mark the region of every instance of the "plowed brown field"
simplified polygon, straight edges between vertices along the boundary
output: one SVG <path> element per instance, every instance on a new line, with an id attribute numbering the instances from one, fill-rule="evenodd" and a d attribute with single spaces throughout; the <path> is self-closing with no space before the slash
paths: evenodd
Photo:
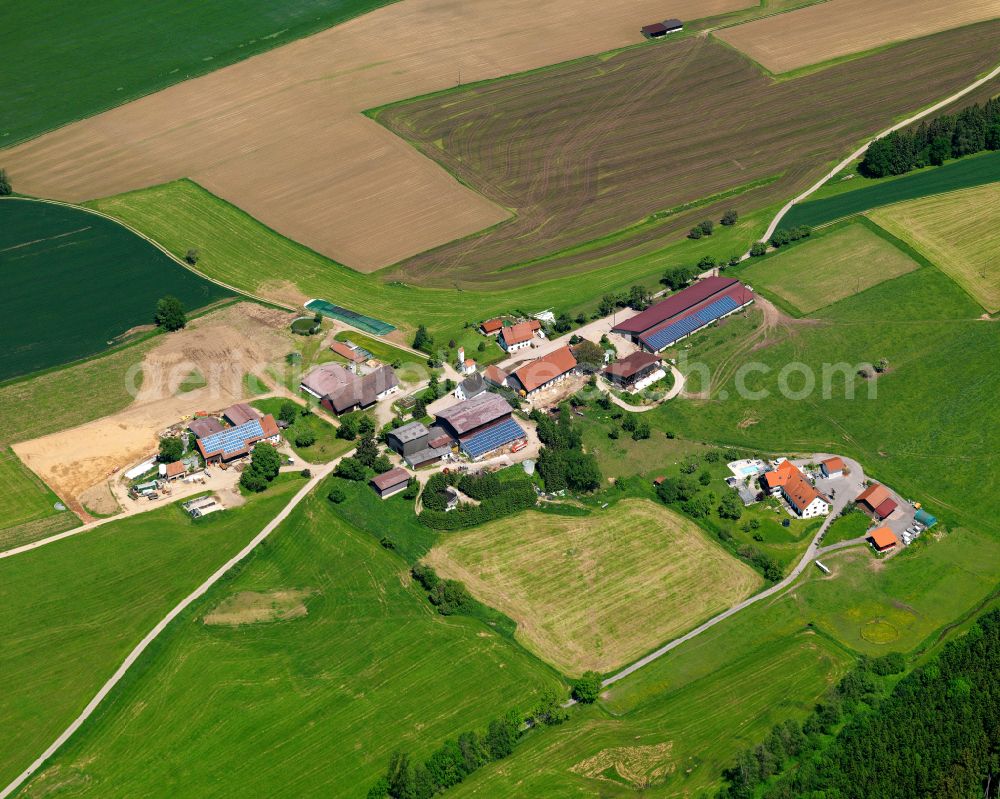
<path id="1" fill-rule="evenodd" d="M 878 47 L 883 45 L 1000 17 L 1000 2 L 996 0 L 956 0 L 946 3 L 936 0 L 830 0 L 819 4 L 720 30 L 715 35 L 742 51 L 774 73 L 780 73 Z"/>
<path id="2" fill-rule="evenodd" d="M 595 0 L 403 0 L 329 30 L 69 126 L 2 153 L 2 161 L 19 191 L 77 202 L 188 176 L 282 233 L 358 270 L 369 271 L 496 223 L 509 212 L 454 181 L 445 171 L 360 113 L 364 109 L 471 81 L 497 77 L 641 41 L 638 28 L 667 14 L 661 1 L 636 0 L 626 3 Z M 752 5 L 751 0 L 674 0 L 668 13 L 687 19 L 705 17 Z"/>
<path id="3" fill-rule="evenodd" d="M 378 119 L 496 203 L 515 209 L 518 217 L 491 230 L 414 257 L 388 271 L 386 276 L 427 285 L 450 285 L 452 280 L 521 284 L 581 271 L 628 248 L 631 256 L 644 240 L 650 250 L 704 218 L 716 218 L 730 204 L 745 212 L 791 195 L 821 175 L 843 153 L 905 112 L 915 110 L 963 86 L 995 61 L 1000 45 L 1000 22 L 990 22 L 914 41 L 790 81 L 773 82 L 738 53 L 703 36 L 666 45 L 622 51 L 609 58 L 589 58 L 544 71 L 392 106 L 380 112 Z M 560 251 L 614 232 L 654 213 L 778 174 L 781 178 L 740 198 L 722 201 L 581 249 Z"/>

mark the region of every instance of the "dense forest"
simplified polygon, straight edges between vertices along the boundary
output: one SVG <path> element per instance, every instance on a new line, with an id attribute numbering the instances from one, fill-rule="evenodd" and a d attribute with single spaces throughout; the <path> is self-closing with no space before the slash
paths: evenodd
<path id="1" fill-rule="evenodd" d="M 742 753 L 725 775 L 727 783 L 718 799 L 951 799 L 992 798 L 1000 795 L 1000 609 L 982 616 L 964 637 L 948 644 L 937 658 L 903 678 L 887 693 L 892 676 L 903 668 L 902 656 L 893 655 L 873 660 L 864 659 L 824 699 L 802 726 L 792 721 L 775 727 L 764 742 Z"/>
<path id="2" fill-rule="evenodd" d="M 946 159 L 957 158 L 983 151 L 1000 149 L 1000 98 L 993 98 L 981 106 L 977 104 L 965 108 L 955 115 L 943 115 L 921 123 L 916 129 L 896 131 L 873 142 L 859 166 L 860 174 L 876 178 L 903 174 L 919 167 L 942 164 Z"/>

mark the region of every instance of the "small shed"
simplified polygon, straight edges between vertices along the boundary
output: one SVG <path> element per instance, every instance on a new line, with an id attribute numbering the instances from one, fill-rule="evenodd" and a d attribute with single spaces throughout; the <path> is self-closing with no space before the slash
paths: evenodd
<path id="1" fill-rule="evenodd" d="M 869 538 L 875 551 L 879 552 L 883 552 L 893 548 L 898 545 L 898 540 L 890 528 L 883 526 L 874 530 L 869 533 Z"/>
<path id="2" fill-rule="evenodd" d="M 916 522 L 923 525 L 924 527 L 929 528 L 933 527 L 937 522 L 936 518 L 925 510 L 921 508 L 915 514 L 914 518 Z"/>
<path id="3" fill-rule="evenodd" d="M 823 476 L 829 478 L 842 477 L 845 466 L 843 460 L 839 457 L 835 456 L 821 461 L 820 465 Z"/>
<path id="4" fill-rule="evenodd" d="M 373 478 L 371 483 L 380 497 L 380 498 L 385 499 L 397 493 L 404 491 L 408 486 L 410 475 L 406 470 L 400 467 L 396 467 L 388 471 Z"/>

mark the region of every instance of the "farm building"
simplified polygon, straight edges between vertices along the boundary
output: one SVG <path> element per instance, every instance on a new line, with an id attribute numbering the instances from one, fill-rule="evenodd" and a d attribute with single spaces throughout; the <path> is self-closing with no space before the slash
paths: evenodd
<path id="1" fill-rule="evenodd" d="M 485 335 L 495 335 L 499 333 L 503 327 L 503 322 L 501 318 L 497 317 L 485 321 L 481 323 L 480 328 L 481 332 Z"/>
<path id="2" fill-rule="evenodd" d="M 188 428 L 197 438 L 201 438 L 222 431 L 225 427 L 218 418 L 209 416 L 196 418 L 189 423 Z"/>
<path id="3" fill-rule="evenodd" d="M 497 387 L 503 387 L 507 386 L 508 374 L 495 365 L 489 365 L 484 371 L 483 376 L 487 384 Z"/>
<path id="4" fill-rule="evenodd" d="M 351 364 L 359 364 L 367 360 L 366 353 L 350 346 L 347 343 L 334 340 L 330 346 L 330 350 L 336 354 L 344 358 Z"/>
<path id="5" fill-rule="evenodd" d="M 490 452 L 517 441 L 526 439 L 526 433 L 512 417 L 512 408 L 502 396 L 488 392 L 456 404 L 439 412 L 436 419 L 437 425 L 459 443 L 460 449 L 473 459 L 477 459 Z"/>
<path id="6" fill-rule="evenodd" d="M 528 396 L 562 381 L 576 369 L 577 365 L 576 359 L 569 347 L 564 346 L 542 357 L 532 361 L 516 369 L 509 377 L 509 383 L 512 387 Z"/>
<path id="7" fill-rule="evenodd" d="M 238 403 L 226 408 L 223 412 L 223 416 L 228 423 L 233 426 L 239 426 L 253 420 L 259 419 L 260 415 L 256 409 L 246 403 Z"/>
<path id="8" fill-rule="evenodd" d="M 540 322 L 536 320 L 529 320 L 502 329 L 499 339 L 500 346 L 509 353 L 529 347 L 537 334 L 543 336 Z"/>
<path id="9" fill-rule="evenodd" d="M 484 379 L 480 374 L 474 372 L 458 384 L 454 392 L 455 396 L 460 400 L 466 400 L 484 393 L 487 389 Z"/>
<path id="10" fill-rule="evenodd" d="M 429 428 L 420 422 L 411 422 L 387 433 L 386 442 L 390 449 L 396 452 L 413 468 L 435 462 L 451 452 L 452 437 L 436 425 Z"/>
<path id="11" fill-rule="evenodd" d="M 186 468 L 183 462 L 179 461 L 172 462 L 160 465 L 160 476 L 166 480 L 169 481 L 182 477 L 186 474 Z"/>
<path id="12" fill-rule="evenodd" d="M 869 533 L 869 539 L 876 552 L 883 552 L 898 546 L 898 540 L 893 531 L 884 525 L 874 530 Z"/>
<path id="13" fill-rule="evenodd" d="M 658 352 L 672 345 L 712 323 L 746 307 L 754 301 L 753 292 L 738 280 L 730 278 L 711 277 L 701 280 L 615 326 L 612 331 L 629 337 L 643 348 L 651 352 Z"/>
<path id="14" fill-rule="evenodd" d="M 388 471 L 375 477 L 370 481 L 376 492 L 380 498 L 385 499 L 406 489 L 409 483 L 410 475 L 404 468 L 396 467 Z"/>
<path id="15" fill-rule="evenodd" d="M 268 415 L 248 421 L 241 425 L 228 428 L 198 439 L 197 445 L 206 463 L 228 461 L 248 454 L 257 442 L 279 443 L 280 439 L 280 432 L 272 415 Z"/>
<path id="16" fill-rule="evenodd" d="M 914 517 L 914 521 L 929 529 L 937 523 L 937 518 L 922 508 L 917 510 Z"/>
<path id="17" fill-rule="evenodd" d="M 638 351 L 608 366 L 603 371 L 605 378 L 618 387 L 628 391 L 638 391 L 666 376 L 660 358 L 657 354 L 642 351 Z"/>
<path id="18" fill-rule="evenodd" d="M 820 470 L 825 478 L 838 478 L 843 476 L 845 465 L 843 461 L 840 457 L 831 457 L 820 462 Z"/>
<path id="19" fill-rule="evenodd" d="M 643 36 L 649 39 L 666 37 L 669 34 L 679 32 L 683 30 L 683 25 L 680 19 L 669 19 L 662 22 L 653 23 L 642 27 L 641 32 Z"/>
<path id="20" fill-rule="evenodd" d="M 784 460 L 775 469 L 762 473 L 760 480 L 765 491 L 772 496 L 782 496 L 797 515 L 801 518 L 810 518 L 827 515 L 830 511 L 830 503 L 812 485 L 802 472 L 790 461 Z"/>
<path id="21" fill-rule="evenodd" d="M 889 490 L 879 483 L 871 483 L 854 501 L 865 511 L 874 518 L 881 520 L 886 518 L 897 509 L 898 503 L 893 499 Z"/>
<path id="22" fill-rule="evenodd" d="M 302 390 L 320 400 L 322 406 L 339 415 L 355 410 L 370 407 L 398 390 L 398 379 L 391 367 L 381 366 L 363 376 L 358 376 L 341 365 L 333 362 L 314 367 L 299 385 Z"/>

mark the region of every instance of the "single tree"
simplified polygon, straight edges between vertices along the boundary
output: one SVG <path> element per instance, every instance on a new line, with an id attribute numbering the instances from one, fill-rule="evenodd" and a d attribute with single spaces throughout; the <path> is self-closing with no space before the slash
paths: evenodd
<path id="1" fill-rule="evenodd" d="M 256 493 L 260 493 L 266 489 L 268 484 L 268 480 L 259 468 L 252 464 L 251 466 L 244 469 L 240 477 L 240 485 L 247 490 Z"/>
<path id="2" fill-rule="evenodd" d="M 346 497 L 345 493 L 340 487 L 335 487 L 329 491 L 327 497 L 329 501 L 335 504 L 339 504 L 345 501 Z"/>
<path id="3" fill-rule="evenodd" d="M 413 343 L 414 348 L 428 353 L 433 345 L 433 339 L 429 334 L 425 326 L 423 325 L 419 325 L 414 338 Z"/>
<path id="4" fill-rule="evenodd" d="M 12 185 L 6 172 L 4 169 L 0 169 L 0 196 L 8 196 L 12 194 Z"/>
<path id="5" fill-rule="evenodd" d="M 364 464 L 352 457 L 346 457 L 339 462 L 335 470 L 335 474 L 341 478 L 353 481 L 363 481 L 367 475 Z"/>
<path id="6" fill-rule="evenodd" d="M 160 439 L 159 450 L 159 460 L 164 463 L 170 463 L 178 461 L 182 457 L 184 450 L 184 444 L 181 438 L 172 436 L 168 436 Z"/>
<path id="7" fill-rule="evenodd" d="M 710 220 L 705 220 L 698 224 L 700 228 L 705 236 L 709 236 L 712 235 L 714 228 L 714 222 Z"/>
<path id="8" fill-rule="evenodd" d="M 281 457 L 277 450 L 273 445 L 265 443 L 259 443 L 254 446 L 251 458 L 252 467 L 258 468 L 267 481 L 273 480 L 277 475 L 280 469 L 281 461 Z"/>
<path id="9" fill-rule="evenodd" d="M 354 458 L 366 467 L 372 468 L 379 456 L 379 448 L 373 434 L 369 433 L 362 437 L 354 454 Z"/>
<path id="10" fill-rule="evenodd" d="M 193 265 L 197 264 L 199 257 L 199 253 L 198 249 L 194 248 L 189 248 L 185 255 L 185 260 L 188 264 Z"/>
<path id="11" fill-rule="evenodd" d="M 295 438 L 295 443 L 297 447 L 307 448 L 313 445 L 316 440 L 316 436 L 313 431 L 306 429 L 296 433 Z"/>
<path id="12" fill-rule="evenodd" d="M 583 704 L 593 704 L 599 697 L 601 686 L 601 677 L 599 673 L 595 671 L 587 671 L 577 680 L 573 683 L 572 692 L 573 698 Z"/>
<path id="13" fill-rule="evenodd" d="M 767 243 L 759 241 L 753 243 L 749 251 L 750 257 L 757 257 L 765 255 L 767 251 Z"/>
<path id="14" fill-rule="evenodd" d="M 291 424 L 294 422 L 298 414 L 299 406 L 294 402 L 290 400 L 284 400 L 280 405 L 278 417 L 281 421 Z"/>
<path id="15" fill-rule="evenodd" d="M 182 303 L 175 296 L 167 295 L 158 301 L 154 315 L 154 323 L 168 331 L 175 331 L 183 328 L 186 324 L 186 315 Z"/>
<path id="16" fill-rule="evenodd" d="M 688 234 L 688 238 L 697 240 L 703 237 L 704 233 L 700 225 L 692 228 L 691 229 Z"/>
<path id="17" fill-rule="evenodd" d="M 733 226 L 738 220 L 738 212 L 734 209 L 728 209 L 722 216 L 720 221 L 723 226 Z"/>

